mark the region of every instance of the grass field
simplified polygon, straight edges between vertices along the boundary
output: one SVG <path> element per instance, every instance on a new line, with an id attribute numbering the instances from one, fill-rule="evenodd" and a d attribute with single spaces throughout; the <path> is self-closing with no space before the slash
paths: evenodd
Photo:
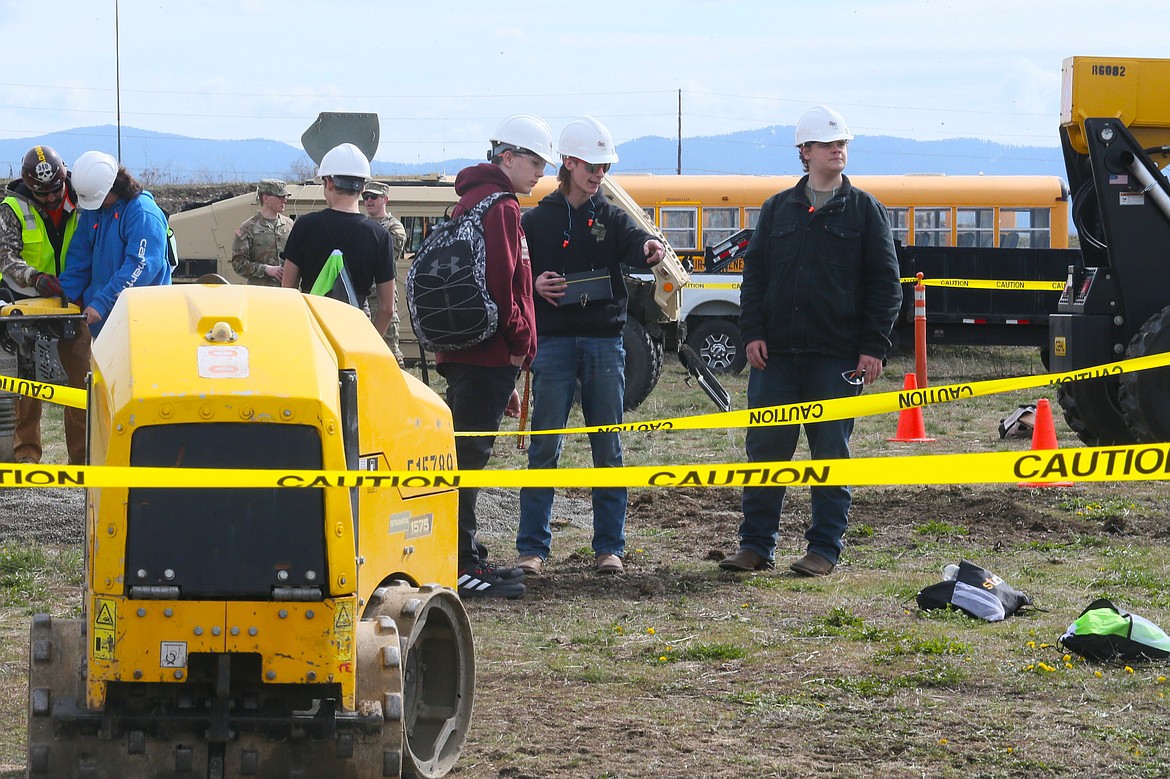
<path id="1" fill-rule="evenodd" d="M 1056 639 L 1090 601 L 1101 596 L 1170 628 L 1167 489 L 1161 481 L 1030 489 L 1010 485 L 880 486 L 857 488 L 843 565 L 832 576 L 813 580 L 791 576 L 786 564 L 800 552 L 809 491 L 789 490 L 775 570 L 737 576 L 720 571 L 714 561 L 736 548 L 740 498 L 737 489 L 632 490 L 627 535 L 627 574 L 603 579 L 592 574 L 587 490 L 568 490 L 571 499 L 554 519 L 554 546 L 547 573 L 518 601 L 467 603 L 476 635 L 478 682 L 473 726 L 455 777 L 997 777 L 1166 776 L 1170 754 L 1167 665 L 1096 665 L 1065 654 Z M 0 760 L 10 766 L 0 777 L 23 775 L 27 625 L 34 610 L 75 613 L 82 570 L 77 547 L 3 544 L 0 553 L 0 693 Z M 891 443 L 897 415 L 860 418 L 853 441 L 855 458 L 1025 450 L 1030 441 L 1000 439 L 995 427 L 1016 405 L 1055 395 L 1047 388 L 929 407 L 923 412 L 931 444 Z M 918 611 L 913 596 L 962 557 L 987 567 L 1033 598 L 1037 607 L 1000 623 L 981 623 L 956 614 Z M 743 459 L 743 431 L 717 429 L 624 435 L 627 465 L 736 462 Z M 931 385 L 1043 373 L 1033 350 L 958 348 L 932 351 Z M 712 406 L 675 364 L 669 364 L 659 387 L 631 420 L 709 413 Z M 486 541 L 501 561 L 509 559 L 515 525 L 506 518 L 488 528 Z M 910 359 L 893 359 L 877 391 L 899 390 Z M 525 457 L 502 438 L 492 467 L 522 468 Z M 575 439 L 567 444 L 563 465 L 585 466 L 588 446 Z M 747 375 L 726 378 L 736 407 L 743 408 Z M 1056 411 L 1056 429 L 1061 447 L 1080 447 Z"/>

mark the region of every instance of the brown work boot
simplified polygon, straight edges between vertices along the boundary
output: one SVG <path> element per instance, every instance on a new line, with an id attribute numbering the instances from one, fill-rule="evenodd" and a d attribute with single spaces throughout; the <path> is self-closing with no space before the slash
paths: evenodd
<path id="1" fill-rule="evenodd" d="M 595 556 L 595 569 L 598 574 L 616 574 L 624 572 L 624 566 L 621 558 L 614 554 L 610 553 L 602 553 Z"/>
<path id="2" fill-rule="evenodd" d="M 831 574 L 835 568 L 835 564 L 831 562 L 822 556 L 812 552 L 808 552 L 801 558 L 791 564 L 790 569 L 801 575 L 810 577 L 821 576 L 825 576 Z"/>
<path id="3" fill-rule="evenodd" d="M 773 562 L 753 550 L 746 548 L 741 548 L 734 554 L 726 557 L 719 562 L 719 567 L 724 570 L 737 571 L 752 571 L 768 569 L 773 567 Z"/>
<path id="4" fill-rule="evenodd" d="M 543 559 L 537 555 L 520 556 L 513 567 L 521 570 L 527 576 L 541 576 L 543 568 Z"/>

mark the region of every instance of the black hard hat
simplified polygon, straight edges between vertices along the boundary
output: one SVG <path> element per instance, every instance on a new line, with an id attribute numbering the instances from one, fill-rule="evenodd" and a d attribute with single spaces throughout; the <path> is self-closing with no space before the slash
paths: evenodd
<path id="1" fill-rule="evenodd" d="M 59 191 L 66 178 L 67 168 L 59 154 L 49 146 L 35 146 L 25 154 L 22 164 L 22 181 L 34 192 L 38 194 L 50 194 Z"/>

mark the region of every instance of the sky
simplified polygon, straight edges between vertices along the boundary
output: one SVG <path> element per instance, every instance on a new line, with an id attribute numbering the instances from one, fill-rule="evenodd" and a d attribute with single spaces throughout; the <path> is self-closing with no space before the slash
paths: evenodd
<path id="1" fill-rule="evenodd" d="M 1134 0 L 1108 6 L 1083 0 L 961 0 L 811 0 L 635 0 L 468 2 L 464 0 L 285 0 L 60 0 L 53 4 L 0 0 L 0 28 L 9 50 L 0 93 L 0 138 L 24 138 L 80 127 L 112 124 L 207 139 L 273 139 L 300 148 L 300 135 L 321 111 L 368 111 L 380 114 L 381 138 L 377 161 L 421 162 L 483 155 L 493 128 L 507 115 L 524 112 L 544 116 L 556 135 L 573 116 L 592 114 L 608 126 L 617 144 L 643 136 L 678 137 L 695 137 L 794 123 L 807 107 L 821 102 L 841 111 L 854 135 L 891 135 L 927 140 L 970 136 L 1012 145 L 1057 146 L 1062 61 L 1069 56 L 1167 57 L 1163 0 Z M 20 44 L 35 52 L 22 64 Z"/>

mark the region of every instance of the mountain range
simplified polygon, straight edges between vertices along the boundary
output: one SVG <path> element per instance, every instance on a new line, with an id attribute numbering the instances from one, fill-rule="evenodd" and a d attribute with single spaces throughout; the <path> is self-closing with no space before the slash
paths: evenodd
<path id="1" fill-rule="evenodd" d="M 121 134 L 121 159 L 128 169 L 147 184 L 248 182 L 270 177 L 296 181 L 312 176 L 316 168 L 303 150 L 282 142 L 264 139 L 210 140 L 123 126 Z M 851 143 L 848 173 L 862 174 L 942 173 L 950 175 L 973 174 L 1030 174 L 1066 177 L 1059 146 L 1013 146 L 969 138 L 923 141 L 891 136 L 861 136 Z M 681 145 L 682 173 L 800 174 L 791 126 L 777 125 L 715 136 L 683 137 Z M 68 163 L 90 148 L 117 152 L 118 134 L 116 126 L 104 125 L 72 129 L 31 138 L 0 140 L 0 174 L 7 168 L 9 178 L 17 176 L 22 155 L 34 144 L 53 146 Z M 620 172 L 670 174 L 677 172 L 680 143 L 675 139 L 648 135 L 620 144 Z M 440 173 L 453 173 L 483 159 L 450 159 L 418 164 L 387 162 L 375 159 L 371 165 L 374 175 Z"/>

